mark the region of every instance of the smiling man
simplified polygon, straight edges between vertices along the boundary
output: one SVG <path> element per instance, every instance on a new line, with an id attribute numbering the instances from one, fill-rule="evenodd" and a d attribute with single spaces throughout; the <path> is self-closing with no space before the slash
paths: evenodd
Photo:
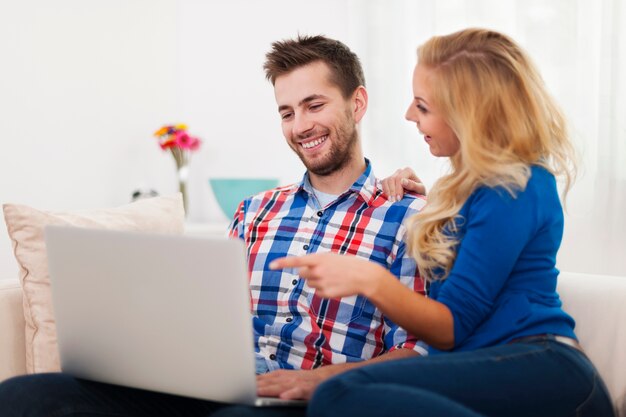
<path id="1" fill-rule="evenodd" d="M 326 252 L 354 255 L 383 265 L 409 287 L 421 293 L 422 287 L 415 262 L 406 254 L 403 221 L 423 207 L 425 200 L 410 194 L 395 202 L 385 196 L 368 160 L 364 158 L 358 126 L 367 111 L 368 97 L 362 69 L 358 57 L 341 42 L 321 36 L 301 36 L 296 39 L 275 42 L 266 57 L 265 67 L 267 79 L 273 84 L 283 133 L 287 143 L 303 162 L 306 171 L 301 182 L 261 193 L 242 202 L 231 226 L 231 235 L 243 239 L 247 245 L 251 277 L 250 285 L 257 357 L 258 395 L 308 399 L 318 384 L 331 376 L 365 364 L 408 357 L 426 352 L 419 342 L 385 317 L 364 297 L 348 297 L 340 299 L 322 299 L 302 280 L 295 269 L 276 271 L 269 270 L 269 263 L 276 258 Z"/>
<path id="2" fill-rule="evenodd" d="M 300 183 L 264 192 L 242 201 L 231 225 L 230 235 L 243 239 L 247 246 L 259 395 L 296 399 L 308 399 L 320 383 L 332 376 L 352 368 L 375 362 L 404 358 L 426 352 L 424 346 L 384 316 L 364 296 L 326 299 L 317 295 L 294 270 L 272 271 L 268 266 L 275 258 L 325 252 L 353 255 L 384 265 L 404 284 L 418 292 L 424 290 L 415 263 L 406 253 L 404 220 L 423 207 L 424 199 L 409 195 L 395 202 L 385 196 L 368 160 L 363 157 L 358 126 L 367 109 L 367 92 L 359 59 L 343 43 L 320 36 L 314 36 L 274 43 L 265 63 L 266 76 L 273 83 L 284 135 L 288 144 L 304 163 L 306 172 Z M 96 416 L 169 417 L 180 414 L 189 417 L 263 415 L 302 416 L 306 411 L 304 407 L 255 409 L 82 380 L 65 373 L 17 377 L 0 384 L 0 410 L 3 417 Z M 216 335 L 227 350 L 229 341 Z"/>

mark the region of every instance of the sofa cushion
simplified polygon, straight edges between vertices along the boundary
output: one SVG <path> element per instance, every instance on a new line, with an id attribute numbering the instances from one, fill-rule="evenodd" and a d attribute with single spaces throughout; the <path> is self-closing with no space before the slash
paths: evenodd
<path id="1" fill-rule="evenodd" d="M 53 317 L 46 249 L 44 239 L 44 227 L 48 225 L 67 225 L 82 227 L 123 230 L 152 231 L 163 233 L 182 233 L 184 228 L 184 213 L 181 195 L 167 197 L 158 197 L 142 200 L 116 208 L 69 212 L 58 212 L 44 211 L 22 205 L 10 204 L 3 205 L 5 219 L 19 268 L 19 276 L 23 290 L 23 303 L 25 323 L 26 369 L 28 373 L 52 372 L 60 370 L 60 364 L 56 336 L 55 322 Z"/>
<path id="2" fill-rule="evenodd" d="M 626 277 L 562 272 L 559 277 L 557 289 L 562 300 L 564 310 L 573 316 L 576 321 L 575 332 L 584 350 L 602 377 L 619 412 L 619 416 L 626 416 L 626 332 L 622 331 L 626 320 Z"/>
<path id="3" fill-rule="evenodd" d="M 0 381 L 13 376 L 24 374 L 25 370 L 24 317 L 22 306 L 22 291 L 18 279 L 12 279 L 8 280 L 0 278 Z"/>

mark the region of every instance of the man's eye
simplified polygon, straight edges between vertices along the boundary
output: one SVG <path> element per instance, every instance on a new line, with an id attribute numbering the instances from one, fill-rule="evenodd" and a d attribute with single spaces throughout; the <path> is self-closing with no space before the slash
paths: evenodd
<path id="1" fill-rule="evenodd" d="M 293 114 L 294 113 L 282 113 L 280 116 L 282 120 L 286 120 L 290 118 Z"/>
<path id="2" fill-rule="evenodd" d="M 322 108 L 323 106 L 323 104 L 314 104 L 310 106 L 310 109 L 313 110 L 318 110 Z"/>

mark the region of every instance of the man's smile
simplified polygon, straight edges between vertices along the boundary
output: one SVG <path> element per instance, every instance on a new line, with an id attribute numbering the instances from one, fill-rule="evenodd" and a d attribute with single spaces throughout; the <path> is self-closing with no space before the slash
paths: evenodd
<path id="1" fill-rule="evenodd" d="M 316 148 L 323 144 L 328 138 L 330 136 L 326 135 L 325 135 L 311 140 L 300 142 L 300 144 L 303 148 L 307 150 L 311 150 Z"/>

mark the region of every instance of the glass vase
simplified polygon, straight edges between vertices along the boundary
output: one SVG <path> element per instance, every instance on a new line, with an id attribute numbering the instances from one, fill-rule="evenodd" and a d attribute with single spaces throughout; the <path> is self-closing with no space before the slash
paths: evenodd
<path id="1" fill-rule="evenodd" d="M 182 165 L 177 168 L 177 175 L 179 186 L 179 190 L 182 195 L 185 217 L 187 217 L 188 211 L 188 203 L 187 186 L 188 174 L 189 170 L 187 165 Z"/>

